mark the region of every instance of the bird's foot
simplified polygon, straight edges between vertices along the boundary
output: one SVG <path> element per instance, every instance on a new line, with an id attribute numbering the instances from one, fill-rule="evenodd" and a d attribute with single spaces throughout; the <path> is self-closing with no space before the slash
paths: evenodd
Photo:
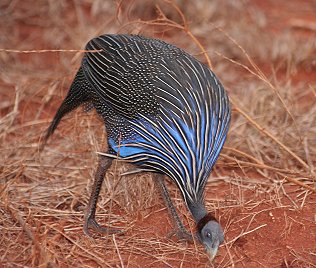
<path id="1" fill-rule="evenodd" d="M 171 237 L 175 236 L 179 239 L 178 240 L 186 241 L 190 243 L 193 243 L 193 238 L 191 234 L 192 233 L 190 233 L 185 229 L 179 229 L 175 230 L 171 232 L 167 235 L 168 238 L 172 238 Z"/>
<path id="2" fill-rule="evenodd" d="M 108 235 L 115 234 L 120 234 L 124 232 L 121 230 L 105 227 L 103 227 L 99 225 L 94 217 L 89 217 L 84 220 L 84 224 L 83 228 L 84 232 L 86 235 L 91 237 L 91 233 L 89 229 L 90 228 L 99 233 Z"/>

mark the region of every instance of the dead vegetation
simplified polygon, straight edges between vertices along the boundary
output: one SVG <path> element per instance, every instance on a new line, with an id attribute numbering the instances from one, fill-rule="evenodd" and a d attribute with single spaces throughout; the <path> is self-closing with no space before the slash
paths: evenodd
<path id="1" fill-rule="evenodd" d="M 82 233 L 83 211 L 87 203 L 97 158 L 96 152 L 103 150 L 105 139 L 102 124 L 93 112 L 88 113 L 78 110 L 65 119 L 40 155 L 38 148 L 42 135 L 67 90 L 79 65 L 85 43 L 91 38 L 104 33 L 130 33 L 158 37 L 181 47 L 212 67 L 228 90 L 233 106 L 233 119 L 227 142 L 207 187 L 206 201 L 210 209 L 215 211 L 225 229 L 226 241 L 214 263 L 214 267 L 316 267 L 315 198 L 316 132 L 316 97 L 315 62 L 316 42 L 313 34 L 301 37 L 288 30 L 274 35 L 266 30 L 267 15 L 253 3 L 234 1 L 125 1 L 37 1 L 18 1 L 3 1 L 0 5 L 0 27 L 2 34 L 0 38 L 0 148 L 1 152 L 0 179 L 0 265 L 7 267 L 211 267 L 200 245 L 177 242 L 167 237 L 172 227 L 162 201 L 148 174 L 119 176 L 131 167 L 125 164 L 115 163 L 106 179 L 99 201 L 97 217 L 101 223 L 116 226 L 125 230 L 125 236 L 117 236 L 88 238 Z M 170 184 L 176 202 L 192 233 L 195 229 L 177 190 Z"/>

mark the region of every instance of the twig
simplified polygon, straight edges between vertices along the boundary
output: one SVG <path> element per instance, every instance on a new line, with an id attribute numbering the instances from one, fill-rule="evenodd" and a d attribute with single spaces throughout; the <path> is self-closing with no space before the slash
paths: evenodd
<path id="1" fill-rule="evenodd" d="M 111 266 L 104 261 L 104 259 L 94 254 L 93 251 L 89 251 L 89 250 L 82 246 L 71 238 L 71 237 L 65 234 L 65 233 L 51 225 L 46 223 L 43 223 L 46 225 L 57 232 L 69 241 L 86 253 L 91 256 L 101 264 L 105 264 L 106 266 L 111 267 Z"/>
<path id="2" fill-rule="evenodd" d="M 304 188 L 313 192 L 316 192 L 316 189 L 299 181 L 287 176 L 285 176 L 284 179 L 286 179 L 288 181 L 298 185 Z M 279 173 L 280 175 L 284 175 L 285 174 Z"/>
<path id="3" fill-rule="evenodd" d="M 251 66 L 255 69 L 256 73 L 254 73 L 257 77 L 269 86 L 277 96 L 280 101 L 282 104 L 285 110 L 289 115 L 294 123 L 296 129 L 298 133 L 299 133 L 297 125 L 295 120 L 292 114 L 288 108 L 286 104 L 276 88 L 267 78 L 261 70 L 255 63 L 249 55 L 245 50 L 236 40 L 220 27 L 214 25 L 214 27 L 224 34 L 224 35 L 238 47 L 246 57 Z"/>
<path id="4" fill-rule="evenodd" d="M 236 101 L 232 98 L 230 98 L 231 101 L 235 107 L 236 111 L 240 113 L 242 115 L 256 128 L 262 133 L 267 136 L 275 142 L 282 148 L 286 151 L 302 165 L 305 169 L 309 171 L 310 169 L 308 165 L 296 154 L 290 149 L 281 142 L 272 134 L 269 131 L 262 127 L 253 119 L 245 112 L 240 108 L 238 106 Z"/>
<path id="5" fill-rule="evenodd" d="M 245 232 L 243 232 L 239 235 L 233 239 L 225 243 L 228 244 L 233 243 L 238 239 L 241 237 L 242 237 L 258 230 L 259 229 L 264 227 L 268 225 L 267 224 L 263 224 L 249 231 Z"/>
<path id="6" fill-rule="evenodd" d="M 114 233 L 112 236 L 112 238 L 116 249 L 119 259 L 120 259 L 121 267 L 125 267 L 124 264 L 123 259 L 122 261 L 122 257 L 119 250 L 115 237 Z"/>
<path id="7" fill-rule="evenodd" d="M 0 48 L 0 52 L 17 53 L 23 53 L 27 54 L 32 53 L 42 53 L 53 52 L 51 53 L 60 52 L 69 52 L 74 53 L 72 52 L 89 53 L 94 53 L 104 51 L 102 50 L 87 50 L 69 49 L 54 49 L 36 50 L 24 50 L 6 49 Z"/>

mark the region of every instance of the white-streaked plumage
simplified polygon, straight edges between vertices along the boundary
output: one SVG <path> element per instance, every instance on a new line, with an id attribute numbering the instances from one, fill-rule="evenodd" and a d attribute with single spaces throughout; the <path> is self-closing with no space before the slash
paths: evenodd
<path id="1" fill-rule="evenodd" d="M 132 162 L 140 166 L 142 170 L 161 172 L 169 176 L 177 185 L 187 203 L 202 202 L 205 185 L 226 138 L 230 120 L 230 108 L 228 98 L 221 84 L 211 70 L 181 49 L 159 40 L 137 36 L 117 35 L 105 35 L 92 39 L 87 45 L 86 50 L 98 50 L 99 52 L 87 53 L 83 60 L 82 70 L 87 81 L 93 86 L 93 98 L 92 103 L 105 122 L 112 155 Z"/>

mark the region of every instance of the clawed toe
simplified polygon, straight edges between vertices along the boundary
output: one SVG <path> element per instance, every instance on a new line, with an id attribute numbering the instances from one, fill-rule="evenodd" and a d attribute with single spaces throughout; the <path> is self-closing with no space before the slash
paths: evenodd
<path id="1" fill-rule="evenodd" d="M 175 230 L 171 232 L 166 236 L 169 238 L 174 237 L 172 236 L 176 236 L 178 239 L 179 240 L 183 240 L 191 243 L 193 242 L 193 238 L 191 234 L 191 233 L 187 232 L 189 231 L 183 230 Z"/>
<path id="2" fill-rule="evenodd" d="M 86 219 L 85 218 L 83 230 L 86 235 L 91 237 L 91 233 L 89 229 L 90 228 L 99 233 L 107 235 L 116 234 L 120 234 L 124 232 L 121 230 L 110 228 L 100 226 L 95 219 L 95 218 L 90 217 Z"/>

